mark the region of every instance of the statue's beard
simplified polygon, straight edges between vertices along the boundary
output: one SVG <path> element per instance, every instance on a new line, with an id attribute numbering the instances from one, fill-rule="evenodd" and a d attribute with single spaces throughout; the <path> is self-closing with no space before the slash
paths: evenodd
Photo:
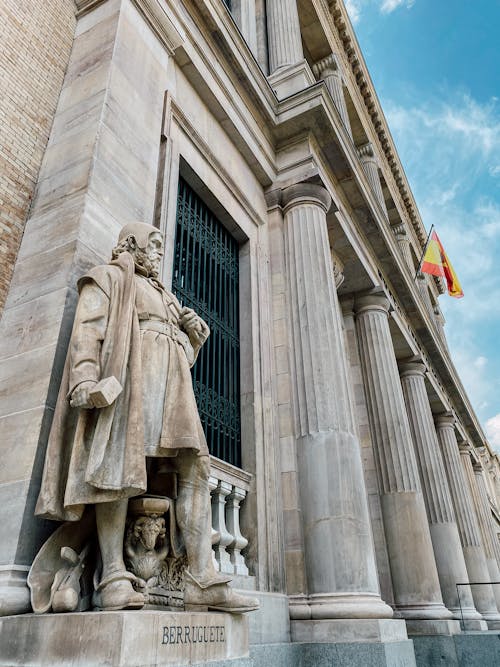
<path id="1" fill-rule="evenodd" d="M 136 266 L 140 272 L 152 277 L 157 278 L 159 274 L 160 264 L 160 260 L 156 257 L 153 259 L 143 250 L 136 248 L 134 255 L 134 261 Z"/>

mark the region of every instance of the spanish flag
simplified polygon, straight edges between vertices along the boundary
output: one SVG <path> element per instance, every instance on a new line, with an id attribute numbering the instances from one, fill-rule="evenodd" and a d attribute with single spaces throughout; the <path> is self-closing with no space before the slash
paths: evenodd
<path id="1" fill-rule="evenodd" d="M 460 298 L 464 296 L 462 289 L 455 272 L 448 258 L 436 232 L 432 231 L 427 247 L 424 254 L 420 270 L 421 272 L 445 278 L 449 295 L 456 298 Z"/>

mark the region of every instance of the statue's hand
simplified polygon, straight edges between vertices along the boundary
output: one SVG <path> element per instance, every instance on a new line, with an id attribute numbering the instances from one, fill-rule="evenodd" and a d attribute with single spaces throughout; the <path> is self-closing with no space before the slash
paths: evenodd
<path id="1" fill-rule="evenodd" d="M 191 340 L 201 345 L 204 343 L 210 332 L 208 325 L 204 322 L 202 318 L 197 315 L 194 310 L 185 307 L 181 310 L 179 323 L 181 327 L 189 336 Z"/>
<path id="2" fill-rule="evenodd" d="M 93 381 L 84 381 L 77 385 L 77 386 L 72 393 L 70 399 L 70 405 L 75 408 L 80 407 L 78 408 L 90 409 L 95 407 L 88 393 L 96 386 L 97 382 Z"/>

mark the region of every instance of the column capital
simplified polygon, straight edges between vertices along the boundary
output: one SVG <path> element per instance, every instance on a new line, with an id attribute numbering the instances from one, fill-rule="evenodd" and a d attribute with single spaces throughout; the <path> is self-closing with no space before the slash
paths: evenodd
<path id="1" fill-rule="evenodd" d="M 478 475 L 482 475 L 483 473 L 483 468 L 482 464 L 478 461 L 473 461 L 472 464 L 473 469 L 475 474 Z"/>
<path id="2" fill-rule="evenodd" d="M 367 311 L 380 311 L 388 315 L 390 308 L 390 302 L 389 300 L 383 291 L 381 291 L 368 294 L 362 294 L 355 297 L 354 310 L 357 315 Z"/>
<path id="3" fill-rule="evenodd" d="M 472 448 L 470 444 L 464 441 L 460 441 L 462 442 L 458 442 L 458 447 L 461 455 L 471 457 L 471 464 L 472 462 Z"/>
<path id="4" fill-rule="evenodd" d="M 330 194 L 323 186 L 307 182 L 302 182 L 285 188 L 282 192 L 282 205 L 285 212 L 295 206 L 306 204 L 315 204 L 323 208 L 326 214 L 330 208 L 332 201 Z"/>
<path id="5" fill-rule="evenodd" d="M 397 238 L 399 237 L 407 239 L 408 235 L 407 230 L 405 224 L 402 222 L 395 225 L 392 225 L 392 230 L 396 237 Z"/>
<path id="6" fill-rule="evenodd" d="M 318 79 L 323 78 L 329 74 L 337 74 L 342 76 L 342 72 L 339 60 L 337 55 L 333 53 L 316 62 L 313 66 L 313 72 Z"/>
<path id="7" fill-rule="evenodd" d="M 454 430 L 456 422 L 456 418 L 452 412 L 446 412 L 434 416 L 435 425 L 439 428 L 450 428 Z"/>
<path id="8" fill-rule="evenodd" d="M 405 360 L 397 364 L 399 368 L 400 373 L 400 377 L 419 376 L 425 379 L 425 374 L 427 370 L 426 365 L 421 361 L 417 359 L 415 360 Z"/>
<path id="9" fill-rule="evenodd" d="M 357 147 L 357 151 L 358 155 L 361 160 L 372 160 L 378 162 L 372 143 L 370 142 Z"/>

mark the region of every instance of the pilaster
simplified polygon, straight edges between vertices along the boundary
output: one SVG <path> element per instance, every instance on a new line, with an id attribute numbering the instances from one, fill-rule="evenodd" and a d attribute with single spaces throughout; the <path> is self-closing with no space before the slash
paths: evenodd
<path id="1" fill-rule="evenodd" d="M 291 328 L 294 419 L 296 441 L 307 581 L 307 595 L 293 597 L 290 601 L 290 617 L 298 622 L 318 619 L 367 618 L 390 618 L 393 612 L 380 598 L 359 444 L 349 403 L 347 361 L 341 323 L 341 314 L 333 276 L 325 215 L 332 200 L 324 187 L 302 182 L 284 190 L 283 199 L 286 275 Z"/>
<path id="2" fill-rule="evenodd" d="M 463 584 L 468 582 L 468 576 L 442 457 L 439 447 L 432 414 L 425 385 L 425 364 L 417 362 L 410 362 L 399 365 L 402 387 L 415 449 L 434 552 L 444 603 L 457 618 L 480 621 L 481 617 L 475 610 L 470 588 L 463 588 L 458 594 L 456 583 Z"/>
<path id="3" fill-rule="evenodd" d="M 92 266 L 109 260 L 111 250 L 122 224 L 134 219 L 152 223 L 157 182 L 159 146 L 169 55 L 132 2 L 125 0 L 108 0 L 102 4 L 84 3 L 88 12 L 78 17 L 73 47 L 38 180 L 36 192 L 26 226 L 0 328 L 0 374 L 9 390 L 0 396 L 0 452 L 4 464 L 0 482 L 0 520 L 6 534 L 0 545 L 1 615 L 29 610 L 29 591 L 21 581 L 40 545 L 57 524 L 36 519 L 33 514 L 49 431 L 77 299 L 76 280 Z"/>
<path id="4" fill-rule="evenodd" d="M 356 327 L 370 422 L 374 446 L 383 514 L 397 613 L 407 619 L 451 619 L 451 614 L 443 604 L 426 513 L 418 475 L 418 471 L 388 322 L 389 302 L 382 293 L 357 297 L 355 304 Z"/>

